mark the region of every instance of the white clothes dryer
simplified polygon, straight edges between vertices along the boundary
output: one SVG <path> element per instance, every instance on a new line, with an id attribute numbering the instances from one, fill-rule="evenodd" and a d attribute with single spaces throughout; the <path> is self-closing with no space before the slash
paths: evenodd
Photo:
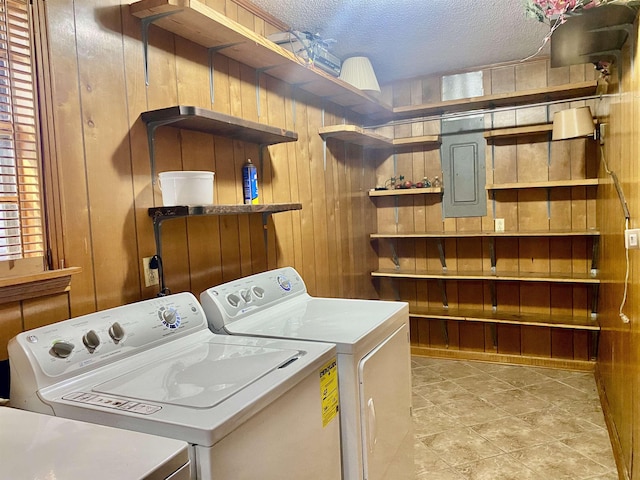
<path id="1" fill-rule="evenodd" d="M 199 297 L 213 332 L 234 335 L 250 335 L 263 338 L 281 338 L 334 343 L 337 348 L 339 383 L 343 478 L 347 480 L 413 479 L 413 437 L 411 407 L 411 382 L 408 304 L 403 302 L 322 298 L 310 296 L 300 275 L 290 266 L 243 278 L 207 289 Z"/>
<path id="2" fill-rule="evenodd" d="M 105 480 L 187 480 L 191 479 L 188 444 L 183 441 L 82 422 L 6 407 L 0 407 L 0 477 L 8 479 L 28 479 Z"/>
<path id="3" fill-rule="evenodd" d="M 12 406 L 41 413 L 188 441 L 194 479 L 275 480 L 299 478 L 323 480 L 340 478 L 340 438 L 338 417 L 336 350 L 332 344 L 215 335 L 208 328 L 203 309 L 191 293 L 180 293 L 101 311 L 21 333 L 8 342 L 11 382 L 10 399 Z"/>

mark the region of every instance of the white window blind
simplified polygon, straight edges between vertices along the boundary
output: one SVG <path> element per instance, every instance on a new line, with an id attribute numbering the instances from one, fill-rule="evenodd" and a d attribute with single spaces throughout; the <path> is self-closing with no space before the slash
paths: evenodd
<path id="1" fill-rule="evenodd" d="M 44 256 L 44 232 L 41 195 L 41 182 L 36 114 L 35 87 L 29 6 L 28 1 L 18 0 L 0 0 L 0 261 L 40 256 Z"/>

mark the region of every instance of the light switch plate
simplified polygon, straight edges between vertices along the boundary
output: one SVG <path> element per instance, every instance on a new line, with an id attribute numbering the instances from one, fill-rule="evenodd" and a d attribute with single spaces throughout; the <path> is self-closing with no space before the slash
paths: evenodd
<path id="1" fill-rule="evenodd" d="M 494 221 L 495 231 L 498 232 L 504 232 L 505 228 L 505 225 L 504 218 L 495 218 Z"/>

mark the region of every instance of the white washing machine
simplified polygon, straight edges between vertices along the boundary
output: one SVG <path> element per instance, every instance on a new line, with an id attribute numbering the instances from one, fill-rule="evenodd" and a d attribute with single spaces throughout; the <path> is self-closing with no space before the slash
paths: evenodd
<path id="1" fill-rule="evenodd" d="M 102 311 L 21 333 L 9 342 L 11 383 L 10 398 L 12 406 L 41 413 L 168 437 L 188 442 L 193 479 L 337 479 L 341 477 L 337 382 L 336 349 L 332 344 L 215 335 L 208 328 L 203 309 L 191 293 L 181 293 Z"/>
<path id="2" fill-rule="evenodd" d="M 0 477 L 7 479 L 113 480 L 189 480 L 191 475 L 187 442 L 83 422 L 6 407 L 0 407 Z"/>
<path id="3" fill-rule="evenodd" d="M 343 477 L 346 480 L 413 479 L 413 436 L 411 414 L 411 383 L 408 305 L 402 302 L 321 298 L 309 296 L 301 276 L 291 266 L 257 274 L 211 288 L 202 293 L 200 299 L 213 332 L 235 335 L 251 335 L 263 338 L 281 338 L 334 343 L 337 348 L 339 381 Z"/>

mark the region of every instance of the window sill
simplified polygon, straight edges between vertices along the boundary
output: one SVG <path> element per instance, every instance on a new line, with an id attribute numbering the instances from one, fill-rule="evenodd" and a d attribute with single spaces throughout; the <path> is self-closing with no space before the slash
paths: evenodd
<path id="1" fill-rule="evenodd" d="M 45 271 L 40 273 L 10 277 L 0 278 L 0 304 L 14 302 L 66 292 L 70 290 L 71 275 L 79 273 L 83 270 L 79 267 L 71 267 L 69 268 Z"/>

